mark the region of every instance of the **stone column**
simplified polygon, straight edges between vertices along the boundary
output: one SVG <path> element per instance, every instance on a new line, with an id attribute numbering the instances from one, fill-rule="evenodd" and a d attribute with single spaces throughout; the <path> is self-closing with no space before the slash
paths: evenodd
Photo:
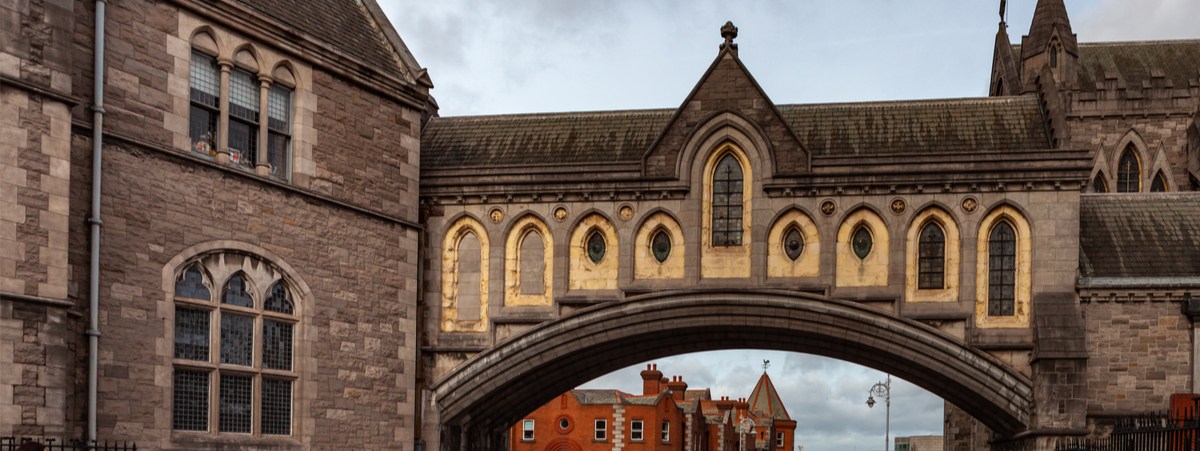
<path id="1" fill-rule="evenodd" d="M 273 81 L 271 77 L 267 75 L 260 74 L 258 78 L 260 83 L 259 142 L 256 160 L 256 174 L 260 176 L 267 176 L 271 173 L 271 168 L 267 160 L 269 116 L 268 108 L 269 104 L 269 94 L 270 86 Z"/>
<path id="2" fill-rule="evenodd" d="M 216 162 L 220 164 L 228 164 L 230 160 L 230 153 L 228 147 L 229 107 L 230 85 L 230 76 L 233 65 L 233 61 L 228 59 L 219 59 L 218 64 L 220 68 L 220 90 L 219 107 L 220 111 L 218 131 Z"/>

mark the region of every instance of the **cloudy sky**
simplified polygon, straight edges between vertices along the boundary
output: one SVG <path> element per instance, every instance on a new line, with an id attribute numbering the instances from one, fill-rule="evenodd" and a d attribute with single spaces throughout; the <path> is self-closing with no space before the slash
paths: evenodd
<path id="1" fill-rule="evenodd" d="M 763 1 L 675 0 L 532 0 L 510 1 L 464 0 L 378 0 L 420 63 L 429 69 L 442 116 L 678 107 L 716 55 L 720 28 L 728 19 L 739 27 L 739 56 L 774 102 L 780 104 L 986 96 L 998 16 L 998 0 L 785 0 Z M 656 361 L 669 375 L 682 374 L 692 387 L 711 387 L 715 396 L 746 397 L 761 373 L 761 360 L 772 360 L 771 375 L 793 418 L 799 422 L 796 441 L 808 451 L 879 449 L 883 443 L 884 411 L 865 407 L 866 390 L 886 375 L 868 368 L 814 356 L 767 351 L 728 351 L 678 356 Z M 1065 0 L 1080 42 L 1200 38 L 1194 19 L 1200 16 L 1200 0 Z M 942 400 L 899 380 L 893 385 L 893 435 L 941 434 Z M 1009 35 L 1016 43 L 1028 30 L 1036 0 L 1009 0 Z M 592 381 L 585 386 L 640 392 L 639 365 Z"/>

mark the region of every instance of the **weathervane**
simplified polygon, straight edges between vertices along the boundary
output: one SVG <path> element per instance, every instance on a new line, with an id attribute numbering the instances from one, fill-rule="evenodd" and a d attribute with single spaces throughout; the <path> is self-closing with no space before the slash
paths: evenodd
<path id="1" fill-rule="evenodd" d="M 767 370 L 771 361 L 764 359 L 763 362 L 763 368 L 765 374 Z"/>

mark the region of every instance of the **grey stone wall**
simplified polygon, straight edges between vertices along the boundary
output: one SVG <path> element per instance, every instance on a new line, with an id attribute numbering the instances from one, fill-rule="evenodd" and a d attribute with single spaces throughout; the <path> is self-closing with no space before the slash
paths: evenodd
<path id="1" fill-rule="evenodd" d="M 1191 324 L 1177 302 L 1086 302 L 1081 304 L 1087 330 L 1089 355 L 1087 384 L 1088 414 L 1093 415 L 1107 415 L 1137 413 L 1168 408 L 1170 394 L 1193 392 Z"/>

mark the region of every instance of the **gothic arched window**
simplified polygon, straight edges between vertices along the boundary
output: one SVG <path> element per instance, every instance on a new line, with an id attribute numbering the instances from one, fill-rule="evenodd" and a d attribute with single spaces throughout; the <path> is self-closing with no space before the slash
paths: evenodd
<path id="1" fill-rule="evenodd" d="M 743 230 L 742 224 L 743 212 L 743 172 L 740 164 L 732 154 L 726 154 L 718 163 L 713 174 L 712 229 L 713 233 L 712 240 L 712 246 L 741 246 Z"/>
<path id="2" fill-rule="evenodd" d="M 606 251 L 606 244 L 602 232 L 597 230 L 592 232 L 587 240 L 586 248 L 589 259 L 594 263 L 600 263 L 604 258 Z"/>
<path id="3" fill-rule="evenodd" d="M 1133 148 L 1130 147 L 1125 150 L 1120 159 L 1118 164 L 1117 179 L 1117 193 L 1133 193 L 1140 192 L 1141 174 L 1141 169 L 1139 160 Z"/>
<path id="4" fill-rule="evenodd" d="M 873 238 L 869 230 L 864 226 L 860 226 L 854 233 L 852 236 L 852 249 L 855 255 L 860 259 L 865 259 L 871 252 L 873 245 Z"/>
<path id="5" fill-rule="evenodd" d="M 1160 170 L 1154 178 L 1151 185 L 1150 192 L 1167 192 L 1167 187 L 1166 180 L 1164 175 Z"/>
<path id="6" fill-rule="evenodd" d="M 783 242 L 785 255 L 791 260 L 795 261 L 799 258 L 803 251 L 804 243 L 803 237 L 798 228 L 793 226 L 784 236 Z"/>
<path id="7" fill-rule="evenodd" d="M 1105 182 L 1102 174 L 1097 173 L 1093 180 L 1092 185 L 1094 193 L 1108 193 L 1106 182 Z"/>
<path id="8" fill-rule="evenodd" d="M 930 222 L 922 229 L 919 239 L 918 272 L 918 289 L 935 289 L 939 290 L 944 288 L 945 264 L 945 237 L 942 228 L 935 223 Z"/>
<path id="9" fill-rule="evenodd" d="M 1058 68 L 1058 56 L 1059 50 L 1057 46 L 1052 45 L 1049 50 L 1050 64 L 1050 68 Z"/>
<path id="10" fill-rule="evenodd" d="M 1016 281 L 1016 235 L 1012 226 L 1006 221 L 1000 221 L 992 230 L 989 237 L 988 250 L 989 263 L 988 288 L 988 306 L 989 316 L 1014 316 Z"/>

